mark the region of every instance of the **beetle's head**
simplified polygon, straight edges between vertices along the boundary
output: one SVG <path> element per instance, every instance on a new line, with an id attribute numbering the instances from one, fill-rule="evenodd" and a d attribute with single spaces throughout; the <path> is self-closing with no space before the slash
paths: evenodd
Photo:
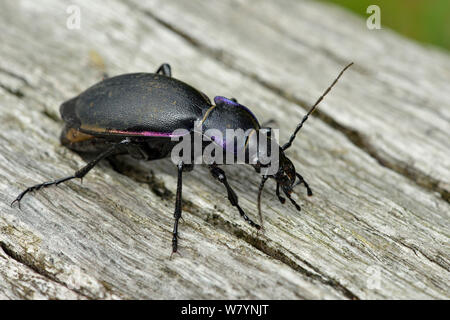
<path id="1" fill-rule="evenodd" d="M 264 173 L 261 168 L 265 168 L 259 164 L 260 168 L 256 167 L 254 168 L 261 172 L 263 176 L 259 187 L 258 198 L 258 210 L 261 223 L 262 225 L 261 202 L 261 197 L 265 182 L 269 178 L 275 179 L 277 184 L 276 189 L 276 194 L 281 203 L 285 203 L 285 199 L 280 194 L 280 189 L 297 209 L 300 210 L 300 208 L 291 197 L 292 189 L 298 184 L 303 183 L 307 190 L 307 194 L 311 196 L 312 192 L 308 185 L 304 180 L 301 175 L 297 173 L 293 164 L 285 155 L 285 151 L 290 148 L 297 134 L 310 115 L 313 113 L 317 106 L 336 83 L 346 69 L 347 69 L 354 63 L 351 63 L 345 67 L 334 81 L 310 109 L 297 126 L 287 143 L 279 147 L 279 152 L 278 157 L 271 157 L 271 162 L 270 163 L 272 167 L 278 165 L 277 171 L 274 173 Z M 298 177 L 298 183 L 295 182 Z M 268 136 L 268 140 L 270 140 L 270 136 Z M 279 161 L 276 163 L 273 161 Z"/>
<path id="2" fill-rule="evenodd" d="M 276 194 L 280 202 L 284 204 L 286 199 L 280 194 L 280 190 L 285 195 L 296 208 L 299 211 L 300 207 L 291 197 L 294 187 L 302 183 L 306 186 L 308 196 L 312 196 L 312 192 L 309 186 L 303 179 L 301 175 L 297 173 L 294 165 L 290 159 L 286 156 L 282 147 L 279 146 L 278 157 L 273 157 L 271 162 L 267 165 L 258 164 L 259 168 L 256 169 L 263 175 L 259 188 L 258 197 L 258 210 L 260 215 L 260 219 L 262 219 L 260 206 L 262 190 L 267 179 L 270 178 L 276 180 Z M 264 174 L 264 169 L 271 168 L 277 167 L 276 171 L 272 173 Z"/>
<path id="3" fill-rule="evenodd" d="M 270 178 L 276 181 L 276 194 L 281 203 L 285 203 L 285 198 L 280 195 L 280 190 L 295 206 L 299 211 L 300 208 L 291 197 L 291 193 L 296 185 L 304 182 L 303 178 L 297 173 L 294 165 L 290 159 L 285 154 L 285 149 L 277 143 L 277 140 L 272 135 L 273 129 L 269 128 L 261 128 L 258 133 L 257 147 L 254 152 L 249 151 L 249 154 L 254 156 L 250 158 L 256 171 L 262 175 L 262 179 L 259 190 L 258 197 L 258 209 L 260 213 L 260 203 L 262 190 L 266 180 Z M 307 189 L 308 195 L 313 195 L 308 185 L 305 183 Z M 261 141 L 266 143 L 260 143 Z"/>

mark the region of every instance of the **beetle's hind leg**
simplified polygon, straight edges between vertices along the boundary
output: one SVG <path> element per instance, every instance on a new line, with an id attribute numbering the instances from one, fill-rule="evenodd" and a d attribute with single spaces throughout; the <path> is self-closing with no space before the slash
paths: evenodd
<path id="1" fill-rule="evenodd" d="M 171 67 L 170 66 L 168 63 L 164 63 L 157 69 L 156 73 L 158 74 L 159 73 L 168 77 L 172 77 L 171 71 Z"/>
<path id="2" fill-rule="evenodd" d="M 236 194 L 228 183 L 226 176 L 224 171 L 216 166 L 214 166 L 214 165 L 210 167 L 210 171 L 214 178 L 218 180 L 220 182 L 226 187 L 228 195 L 228 198 L 231 204 L 237 208 L 240 214 L 244 219 L 246 221 L 253 227 L 254 227 L 258 230 L 260 230 L 261 226 L 253 222 L 245 213 L 238 203 L 238 198 Z"/>
<path id="3" fill-rule="evenodd" d="M 33 191 L 50 186 L 59 184 L 67 181 L 73 179 L 78 178 L 82 179 L 89 171 L 103 159 L 114 154 L 119 150 L 122 145 L 129 143 L 128 139 L 123 141 L 119 143 L 114 145 L 105 151 L 101 153 L 94 159 L 88 163 L 83 167 L 75 172 L 73 175 L 61 178 L 53 181 L 49 181 L 29 187 L 19 194 L 15 200 L 10 204 L 12 205 L 17 202 L 20 209 L 20 202 L 25 195 L 30 192 Z"/>

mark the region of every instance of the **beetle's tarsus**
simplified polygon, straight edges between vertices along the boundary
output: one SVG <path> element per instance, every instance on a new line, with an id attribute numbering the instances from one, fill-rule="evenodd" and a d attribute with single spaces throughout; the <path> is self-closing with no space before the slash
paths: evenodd
<path id="1" fill-rule="evenodd" d="M 179 219 L 181 218 L 182 210 L 181 202 L 182 200 L 182 174 L 184 167 L 184 163 L 180 162 L 177 167 L 178 170 L 177 189 L 175 205 L 174 218 L 175 219 L 173 231 L 172 246 L 172 253 L 177 252 L 178 238 L 178 227 Z"/>
<path id="2" fill-rule="evenodd" d="M 11 202 L 10 206 L 13 207 L 14 203 L 16 203 L 17 202 L 19 210 L 20 208 L 21 210 L 20 201 L 21 200 L 16 199 L 15 200 Z"/>
<path id="3" fill-rule="evenodd" d="M 125 139 L 124 141 L 114 145 L 110 148 L 99 155 L 93 160 L 88 163 L 83 167 L 77 171 L 76 171 L 74 175 L 69 176 L 61 178 L 56 180 L 44 182 L 27 188 L 21 193 L 18 196 L 11 204 L 11 206 L 18 201 L 20 209 L 20 202 L 27 193 L 31 191 L 37 191 L 41 189 L 41 188 L 45 188 L 54 185 L 58 185 L 69 180 L 77 178 L 81 179 L 101 160 L 115 153 L 119 146 L 128 143 Z"/>
<path id="4" fill-rule="evenodd" d="M 178 240 L 177 233 L 174 232 L 173 234 L 172 243 L 172 253 L 177 252 L 177 244 Z"/>
<path id="5" fill-rule="evenodd" d="M 262 194 L 264 187 L 266 181 L 267 181 L 268 178 L 269 177 L 264 175 L 261 180 L 258 190 L 257 201 L 257 206 L 259 219 L 261 226 L 262 228 L 263 226 L 263 217 L 261 207 L 261 202 Z"/>
<path id="6" fill-rule="evenodd" d="M 296 177 L 297 176 L 299 180 L 296 184 L 296 186 L 300 184 L 304 184 L 304 185 L 307 190 L 307 194 L 308 196 L 312 196 L 313 194 L 311 189 L 308 184 L 304 179 L 299 173 L 296 173 Z"/>
<path id="7" fill-rule="evenodd" d="M 33 191 L 37 191 L 43 188 L 54 185 L 58 185 L 60 183 L 77 177 L 73 176 L 70 176 L 68 177 L 62 178 L 57 180 L 51 181 L 46 182 L 32 186 L 27 188 L 19 194 L 15 200 L 11 203 L 11 207 L 16 202 L 18 203 L 19 209 L 21 209 L 20 204 L 20 202 L 24 196 L 28 193 Z"/>
<path id="8" fill-rule="evenodd" d="M 174 254 L 178 254 L 181 258 L 182 256 L 182 255 L 179 251 L 175 249 L 175 252 L 173 249 L 169 257 L 170 261 L 171 260 Z"/>

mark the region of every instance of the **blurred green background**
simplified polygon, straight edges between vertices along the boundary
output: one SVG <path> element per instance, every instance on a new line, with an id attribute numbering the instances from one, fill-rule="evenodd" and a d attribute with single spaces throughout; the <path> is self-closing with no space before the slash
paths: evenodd
<path id="1" fill-rule="evenodd" d="M 450 51 L 450 0 L 320 0 L 324 2 L 330 2 L 345 7 L 356 13 L 365 17 L 370 17 L 366 12 L 368 5 L 378 5 L 381 10 L 381 26 L 390 28 L 408 37 L 424 43 L 428 43 L 442 47 Z"/>

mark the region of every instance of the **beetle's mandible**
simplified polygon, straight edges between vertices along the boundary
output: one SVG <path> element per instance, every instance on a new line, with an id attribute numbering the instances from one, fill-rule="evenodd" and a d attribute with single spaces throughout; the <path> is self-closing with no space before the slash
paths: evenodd
<path id="1" fill-rule="evenodd" d="M 213 104 L 206 95 L 187 84 L 171 76 L 171 67 L 167 64 L 163 64 L 153 73 L 138 73 L 121 75 L 105 79 L 89 88 L 77 96 L 63 103 L 60 108 L 61 115 L 65 123 L 61 136 L 61 141 L 63 145 L 75 151 L 93 153 L 96 157 L 72 175 L 52 181 L 45 182 L 29 187 L 19 194 L 11 204 L 19 203 L 26 193 L 77 178 L 82 178 L 101 160 L 114 155 L 128 154 L 137 159 L 152 160 L 168 157 L 176 144 L 172 139 L 174 130 L 181 128 L 193 133 L 195 121 L 200 121 L 205 129 L 225 130 L 224 123 L 233 129 L 253 130 L 257 132 L 263 128 L 250 110 L 233 99 L 216 96 Z M 320 102 L 336 83 L 341 76 L 353 63 L 349 63 L 311 108 L 297 126 L 287 143 L 279 147 L 278 169 L 276 173 L 263 175 L 258 192 L 258 209 L 260 224 L 253 222 L 238 204 L 238 197 L 229 184 L 224 171 L 215 163 L 209 165 L 210 172 L 215 179 L 224 185 L 231 205 L 236 207 L 242 217 L 252 226 L 259 230 L 262 224 L 262 218 L 260 205 L 262 191 L 267 178 L 276 180 L 276 195 L 281 203 L 285 203 L 285 199 L 280 193 L 280 189 L 299 211 L 301 207 L 290 197 L 295 185 L 302 184 L 306 187 L 307 193 L 311 197 L 312 192 L 309 186 L 285 154 L 305 122 Z M 177 252 L 178 238 L 178 222 L 181 217 L 182 173 L 193 169 L 193 164 L 180 161 L 177 165 L 178 177 L 174 216 L 175 220 L 173 230 L 172 253 Z M 264 166 L 257 159 L 250 164 L 260 173 Z M 224 153 L 228 151 L 229 145 L 226 141 L 222 144 Z"/>

